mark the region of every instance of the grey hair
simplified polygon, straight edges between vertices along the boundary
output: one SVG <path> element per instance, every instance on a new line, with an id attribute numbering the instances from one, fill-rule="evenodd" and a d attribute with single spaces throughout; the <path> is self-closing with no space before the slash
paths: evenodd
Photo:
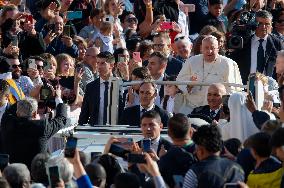
<path id="1" fill-rule="evenodd" d="M 21 163 L 13 163 L 6 167 L 3 172 L 3 175 L 6 179 L 12 188 L 13 187 L 29 187 L 31 178 L 30 175 L 30 173 L 26 165 Z"/>
<path id="2" fill-rule="evenodd" d="M 26 97 L 26 98 L 17 102 L 17 115 L 18 117 L 31 118 L 34 112 L 36 112 L 38 108 L 38 104 L 36 100 L 34 98 Z"/>
<path id="3" fill-rule="evenodd" d="M 221 90 L 222 95 L 226 95 L 227 91 L 226 92 L 226 88 L 223 84 L 219 83 L 214 83 L 209 86 L 210 87 L 214 87 L 218 89 L 220 92 Z"/>
<path id="4" fill-rule="evenodd" d="M 202 46 L 205 42 L 206 41 L 210 41 L 210 42 L 218 44 L 218 40 L 215 36 L 211 35 L 207 35 L 202 41 Z"/>
<path id="5" fill-rule="evenodd" d="M 273 18 L 271 13 L 265 10 L 260 10 L 256 12 L 256 17 L 261 18 L 268 19 L 272 20 Z"/>
<path id="6" fill-rule="evenodd" d="M 59 168 L 60 175 L 62 180 L 63 180 L 65 184 L 67 183 L 71 183 L 72 177 L 74 172 L 74 168 L 72 164 L 65 158 L 61 156 L 57 157 L 55 157 L 48 160 L 47 164 L 47 168 L 46 169 L 48 174 L 48 167 L 54 166 L 58 166 Z"/>

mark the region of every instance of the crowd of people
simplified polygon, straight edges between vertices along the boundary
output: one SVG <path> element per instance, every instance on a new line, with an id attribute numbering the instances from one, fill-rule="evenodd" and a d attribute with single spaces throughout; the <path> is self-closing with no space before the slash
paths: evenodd
<path id="1" fill-rule="evenodd" d="M 284 116 L 284 1 L 238 0 L 98 0 L 0 0 L 0 168 L 1 172 L 0 187 L 6 188 L 39 187 L 99 187 L 134 188 L 138 187 L 175 188 L 213 187 L 270 188 L 284 187 L 284 129 L 282 125 Z M 52 156 L 53 148 L 49 146 L 55 134 L 60 130 L 75 124 L 84 125 L 105 125 L 110 122 L 108 107 L 113 104 L 112 98 L 113 90 L 112 79 L 120 79 L 124 85 L 132 81 L 141 81 L 137 84 L 120 87 L 117 109 L 118 113 L 117 124 L 140 128 L 142 140 L 135 142 L 131 139 L 116 137 L 110 137 L 102 153 L 90 156 L 77 148 L 72 157 L 61 154 Z M 161 84 L 157 85 L 154 81 L 192 81 L 190 85 Z M 113 148 L 119 148 L 123 154 L 116 153 Z M 163 129 L 167 129 L 167 135 L 163 134 Z"/>

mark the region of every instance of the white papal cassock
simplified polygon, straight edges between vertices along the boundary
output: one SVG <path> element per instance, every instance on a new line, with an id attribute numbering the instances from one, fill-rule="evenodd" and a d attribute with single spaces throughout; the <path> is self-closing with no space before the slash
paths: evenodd
<path id="1" fill-rule="evenodd" d="M 218 55 L 217 59 L 213 62 L 208 62 L 204 61 L 203 54 L 202 54 L 191 57 L 187 60 L 180 72 L 177 78 L 177 81 L 190 81 L 191 76 L 196 76 L 198 82 L 219 83 L 227 82 L 230 83 L 242 84 L 242 82 L 238 66 L 236 62 L 231 59 L 224 56 Z M 207 94 L 208 86 L 194 86 L 190 94 L 187 95 L 187 102 L 192 108 L 205 105 L 207 104 Z M 238 88 L 231 87 L 226 87 L 227 95 L 232 93 Z M 182 91 L 187 93 L 186 85 L 180 85 L 179 87 Z"/>

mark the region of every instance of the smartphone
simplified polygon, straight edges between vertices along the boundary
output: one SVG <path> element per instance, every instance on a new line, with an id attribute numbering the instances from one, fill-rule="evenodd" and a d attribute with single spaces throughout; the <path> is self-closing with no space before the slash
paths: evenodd
<path id="1" fill-rule="evenodd" d="M 70 33 L 71 28 L 70 25 L 65 25 L 63 29 L 63 35 L 66 36 L 70 37 L 71 36 Z"/>
<path id="2" fill-rule="evenodd" d="M 126 62 L 126 57 L 122 54 L 118 54 L 118 62 Z"/>
<path id="3" fill-rule="evenodd" d="M 12 46 L 18 46 L 18 38 L 17 37 L 13 37 L 12 41 L 11 42 Z"/>
<path id="4" fill-rule="evenodd" d="M 240 188 L 240 185 L 237 183 L 225 183 L 224 186 L 224 188 Z"/>
<path id="5" fill-rule="evenodd" d="M 64 154 L 66 158 L 73 158 L 75 154 L 75 150 L 77 146 L 77 138 L 75 137 L 68 137 L 67 140 Z"/>
<path id="6" fill-rule="evenodd" d="M 251 93 L 254 100 L 255 100 L 255 88 L 256 74 L 252 74 L 249 76 L 248 83 L 248 92 L 250 92 Z"/>
<path id="7" fill-rule="evenodd" d="M 173 27 L 172 22 L 162 22 L 160 26 L 162 30 L 168 30 L 173 29 Z"/>
<path id="8" fill-rule="evenodd" d="M 281 104 L 279 103 L 273 103 L 273 107 L 278 108 L 280 108 Z"/>
<path id="9" fill-rule="evenodd" d="M 2 172 L 7 165 L 8 167 L 9 159 L 9 155 L 7 154 L 0 154 L 0 169 Z"/>
<path id="10" fill-rule="evenodd" d="M 128 153 L 128 162 L 131 163 L 146 163 L 145 155 L 141 154 L 134 154 L 130 153 L 129 155 Z"/>
<path id="11" fill-rule="evenodd" d="M 37 67 L 35 59 L 28 59 L 28 68 L 37 70 Z"/>
<path id="12" fill-rule="evenodd" d="M 195 5 L 193 4 L 185 4 L 181 6 L 185 7 L 184 8 L 185 12 L 195 12 Z"/>
<path id="13" fill-rule="evenodd" d="M 143 139 L 142 142 L 142 148 L 144 152 L 150 152 L 151 150 L 151 140 L 149 139 Z"/>
<path id="14" fill-rule="evenodd" d="M 31 15 L 27 15 L 26 17 L 26 21 L 30 23 L 31 24 L 33 24 L 33 16 Z"/>
<path id="15" fill-rule="evenodd" d="M 141 61 L 140 52 L 133 52 L 133 54 L 132 55 L 135 62 L 140 62 Z"/>
<path id="16" fill-rule="evenodd" d="M 81 63 L 79 63 L 75 65 L 75 68 L 76 72 L 80 72 L 81 69 L 83 69 L 83 67 Z"/>
<path id="17" fill-rule="evenodd" d="M 111 153 L 115 155 L 124 159 L 127 159 L 127 154 L 131 153 L 129 152 L 131 151 L 127 150 L 124 148 L 116 144 L 112 144 L 110 148 L 109 153 Z"/>
<path id="18" fill-rule="evenodd" d="M 82 11 L 67 11 L 67 18 L 68 20 L 81 19 L 82 17 Z"/>
<path id="19" fill-rule="evenodd" d="M 51 166 L 53 167 L 49 167 L 48 169 L 49 181 L 49 185 L 52 187 L 50 188 L 55 188 L 57 185 L 59 181 L 60 183 L 60 178 L 59 167 L 57 166 Z"/>
<path id="20" fill-rule="evenodd" d="M 173 179 L 175 183 L 175 188 L 182 188 L 183 187 L 183 183 L 184 179 L 182 175 L 173 175 Z"/>
<path id="21" fill-rule="evenodd" d="M 228 101 L 230 97 L 230 95 L 223 95 L 222 98 L 222 104 L 228 106 Z"/>

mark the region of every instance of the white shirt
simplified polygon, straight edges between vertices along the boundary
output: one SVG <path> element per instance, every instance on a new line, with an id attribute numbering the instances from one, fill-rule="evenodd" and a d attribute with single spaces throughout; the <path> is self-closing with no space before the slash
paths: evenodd
<path id="1" fill-rule="evenodd" d="M 0 107 L 0 126 L 1 124 L 1 120 L 4 113 L 7 107 L 8 103 L 8 100 L 4 105 Z"/>
<path id="2" fill-rule="evenodd" d="M 161 87 L 161 85 L 157 85 L 157 89 L 158 89 L 156 98 L 155 99 L 155 104 L 160 107 L 161 102 L 161 98 L 159 94 Z M 163 81 L 164 75 L 164 73 L 160 78 L 155 81 Z"/>
<path id="3" fill-rule="evenodd" d="M 154 109 L 155 105 L 154 103 L 153 105 L 148 108 L 145 108 L 140 105 L 140 116 L 142 116 L 142 110 L 145 109 L 146 111 L 146 112 Z"/>
<path id="4" fill-rule="evenodd" d="M 170 96 L 167 102 L 166 110 L 170 113 L 173 113 L 174 107 L 174 103 L 175 97 L 172 97 Z"/>
<path id="5" fill-rule="evenodd" d="M 238 66 L 236 62 L 224 56 L 218 55 L 216 61 L 211 63 L 203 62 L 203 54 L 199 54 L 201 55 L 196 55 L 191 57 L 184 63 L 182 68 L 176 80 L 179 81 L 190 81 L 192 75 L 197 76 L 197 82 L 217 83 L 221 83 L 226 82 L 231 83 L 242 84 L 242 82 Z M 201 87 L 199 86 L 194 86 L 187 98 L 187 104 L 191 107 L 195 107 L 207 105 L 207 94 L 208 86 Z M 237 90 L 239 88 L 230 87 L 226 87 L 227 93 L 230 94 Z M 180 85 L 179 87 L 184 93 L 188 93 L 186 85 Z"/>
<path id="6" fill-rule="evenodd" d="M 255 73 L 257 69 L 257 53 L 259 45 L 260 44 L 259 41 L 260 38 L 255 35 L 254 35 L 251 40 L 251 62 L 250 73 Z M 268 34 L 264 39 L 263 37 L 264 41 L 263 40 L 262 44 L 264 50 L 264 54 L 265 54 L 267 41 L 267 38 Z"/>
<path id="7" fill-rule="evenodd" d="M 99 125 L 103 125 L 104 113 L 104 98 L 105 86 L 104 82 L 107 82 L 100 77 L 100 101 L 99 108 L 98 123 Z"/>
<path id="8" fill-rule="evenodd" d="M 160 136 L 159 137 L 155 138 L 157 139 L 151 140 L 151 148 L 155 151 L 157 155 L 160 155 L 156 152 L 158 152 L 158 148 L 159 144 Z"/>

